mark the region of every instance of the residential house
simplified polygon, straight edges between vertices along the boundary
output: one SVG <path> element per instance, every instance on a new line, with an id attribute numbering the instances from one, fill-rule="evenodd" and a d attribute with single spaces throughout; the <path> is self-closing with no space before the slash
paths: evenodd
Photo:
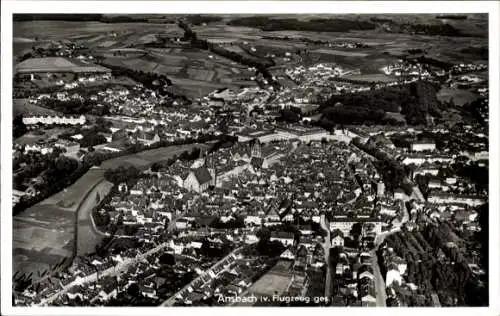
<path id="1" fill-rule="evenodd" d="M 271 234 L 270 240 L 273 241 L 277 241 L 281 242 L 284 246 L 292 246 L 294 243 L 294 235 L 292 232 L 288 232 L 278 231 L 280 232 L 272 231 Z"/>
<path id="2" fill-rule="evenodd" d="M 344 236 L 343 232 L 339 229 L 335 229 L 331 234 L 331 246 L 334 247 L 343 247 L 344 245 Z"/>

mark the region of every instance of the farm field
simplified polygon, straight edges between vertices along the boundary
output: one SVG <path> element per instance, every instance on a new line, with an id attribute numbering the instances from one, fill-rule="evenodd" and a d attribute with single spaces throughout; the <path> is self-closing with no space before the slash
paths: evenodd
<path id="1" fill-rule="evenodd" d="M 321 48 L 322 49 L 317 49 L 313 51 L 317 53 L 318 53 L 334 55 L 345 56 L 361 57 L 365 57 L 369 55 L 365 53 L 363 53 L 352 51 L 343 51 L 331 49 Z"/>
<path id="2" fill-rule="evenodd" d="M 388 82 L 392 82 L 397 80 L 397 78 L 393 76 L 388 76 L 384 74 L 364 74 L 360 75 L 349 75 L 342 77 L 344 78 L 352 80 L 366 81 L 377 82 L 381 82 L 383 83 Z"/>
<path id="3" fill-rule="evenodd" d="M 43 58 L 34 58 L 28 59 L 16 65 L 16 71 L 25 73 L 36 72 L 106 72 L 107 69 L 97 65 L 91 64 L 82 63 L 77 60 L 70 60 L 66 58 L 62 57 L 47 57 Z"/>
<path id="4" fill-rule="evenodd" d="M 51 270 L 53 266 L 72 256 L 75 224 L 75 214 L 61 209 L 53 205 L 41 205 L 37 204 L 18 215 L 13 218 L 13 275 L 17 272 L 36 275 L 47 270 Z"/>
<path id="5" fill-rule="evenodd" d="M 466 90 L 446 88 L 444 88 L 437 92 L 437 97 L 440 102 L 449 102 L 452 98 L 455 105 L 462 106 L 467 103 L 469 103 L 478 99 L 480 96 L 472 92 Z"/>
<path id="6" fill-rule="evenodd" d="M 195 148 L 202 148 L 208 146 L 204 144 L 189 144 L 187 145 L 173 146 L 148 150 L 134 154 L 116 158 L 105 161 L 101 164 L 101 168 L 106 169 L 113 169 L 118 167 L 121 165 L 125 166 L 132 165 L 138 168 L 143 170 L 148 168 L 155 162 L 166 160 L 186 150 L 191 150 Z"/>

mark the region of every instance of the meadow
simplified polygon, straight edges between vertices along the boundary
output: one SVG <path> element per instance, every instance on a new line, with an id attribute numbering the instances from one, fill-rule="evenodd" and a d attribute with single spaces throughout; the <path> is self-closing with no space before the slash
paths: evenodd
<path id="1" fill-rule="evenodd" d="M 469 103 L 478 99 L 479 95 L 475 93 L 466 90 L 458 89 L 447 88 L 443 88 L 437 93 L 437 97 L 440 102 L 448 102 L 452 99 L 454 104 L 459 106 L 463 106 L 464 104 Z"/>

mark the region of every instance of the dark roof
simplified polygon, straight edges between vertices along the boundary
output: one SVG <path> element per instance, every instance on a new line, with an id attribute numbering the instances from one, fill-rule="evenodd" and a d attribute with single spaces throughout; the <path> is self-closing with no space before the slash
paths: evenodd
<path id="1" fill-rule="evenodd" d="M 261 149 L 261 153 L 262 157 L 266 158 L 271 156 L 278 152 L 276 150 L 273 146 L 266 146 Z"/>
<path id="2" fill-rule="evenodd" d="M 286 232 L 280 231 L 278 232 L 274 231 L 271 233 L 271 237 L 274 238 L 285 238 L 294 239 L 294 234 L 291 232 Z"/>
<path id="3" fill-rule="evenodd" d="M 251 161 L 251 165 L 254 167 L 258 167 L 261 168 L 263 164 L 264 160 L 263 158 L 256 157 L 252 157 Z"/>
<path id="4" fill-rule="evenodd" d="M 199 184 L 204 184 L 212 180 L 212 175 L 211 177 L 210 173 L 206 167 L 205 166 L 193 170 L 195 178 L 196 178 Z"/>
<path id="5" fill-rule="evenodd" d="M 205 225 L 207 226 L 211 224 L 215 219 L 217 217 L 213 216 L 200 216 L 195 218 L 195 222 L 200 225 L 205 226 Z"/>
<path id="6" fill-rule="evenodd" d="M 337 236 L 339 236 L 343 238 L 344 238 L 344 235 L 342 231 L 338 229 L 335 229 L 331 234 L 331 238 L 333 238 Z"/>

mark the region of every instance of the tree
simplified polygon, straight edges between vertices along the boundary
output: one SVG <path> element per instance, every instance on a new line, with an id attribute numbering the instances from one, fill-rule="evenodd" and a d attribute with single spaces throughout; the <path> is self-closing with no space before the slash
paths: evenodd
<path id="1" fill-rule="evenodd" d="M 121 184 L 119 183 L 125 182 L 128 184 L 132 184 L 140 177 L 141 173 L 136 167 L 132 166 L 124 167 L 126 166 L 121 166 L 115 169 L 110 169 L 106 171 L 104 175 L 105 179 L 111 182 L 116 185 Z"/>
<path id="2" fill-rule="evenodd" d="M 151 171 L 154 172 L 158 172 L 160 169 L 161 171 L 162 165 L 160 162 L 156 162 L 152 164 L 151 167 Z"/>
<path id="3" fill-rule="evenodd" d="M 83 147 L 92 147 L 96 145 L 102 144 L 107 142 L 106 138 L 102 135 L 97 133 L 86 133 L 80 141 L 80 146 Z"/>
<path id="4" fill-rule="evenodd" d="M 362 224 L 358 222 L 353 224 L 350 231 L 350 235 L 356 240 L 358 240 L 362 233 Z"/>
<path id="5" fill-rule="evenodd" d="M 140 288 L 138 284 L 136 283 L 132 283 L 127 289 L 127 294 L 128 294 L 133 297 L 137 297 L 140 296 Z"/>
<path id="6" fill-rule="evenodd" d="M 19 115 L 15 117 L 13 121 L 13 137 L 16 138 L 17 138 L 23 135 L 27 132 L 27 128 L 25 124 L 23 122 L 23 116 L 21 115 Z"/>
<path id="7" fill-rule="evenodd" d="M 271 236 L 271 232 L 268 228 L 264 227 L 263 226 L 256 234 L 256 235 L 261 241 L 265 242 L 269 241 L 269 240 Z"/>
<path id="8" fill-rule="evenodd" d="M 175 265 L 175 257 L 171 254 L 168 253 L 164 253 L 159 257 L 159 261 L 161 264 L 170 265 L 170 266 Z"/>

